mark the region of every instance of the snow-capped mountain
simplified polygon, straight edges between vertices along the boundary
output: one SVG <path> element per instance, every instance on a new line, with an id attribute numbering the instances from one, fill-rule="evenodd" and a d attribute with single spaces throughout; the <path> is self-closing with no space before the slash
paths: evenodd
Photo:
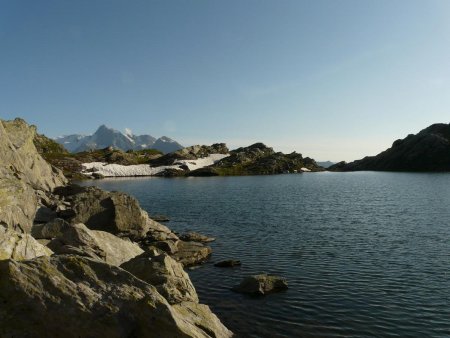
<path id="1" fill-rule="evenodd" d="M 125 150 L 139 150 L 153 148 L 165 153 L 172 152 L 184 148 L 179 143 L 165 136 L 158 139 L 150 135 L 133 135 L 129 129 L 124 133 L 106 126 L 102 124 L 93 135 L 84 135 L 74 134 L 55 138 L 55 141 L 63 145 L 69 152 L 78 152 L 93 149 L 101 149 L 111 146 L 118 149 Z"/>

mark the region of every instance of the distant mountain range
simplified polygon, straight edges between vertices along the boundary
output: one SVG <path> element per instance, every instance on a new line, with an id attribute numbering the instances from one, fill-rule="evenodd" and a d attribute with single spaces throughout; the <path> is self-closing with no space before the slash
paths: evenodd
<path id="1" fill-rule="evenodd" d="M 184 147 L 171 138 L 164 136 L 157 139 L 150 135 L 134 135 L 129 131 L 124 133 L 108 127 L 102 124 L 93 135 L 85 135 L 75 134 L 57 137 L 55 141 L 64 146 L 69 152 L 78 152 L 96 149 L 100 149 L 112 146 L 114 148 L 126 151 L 129 150 L 156 149 L 164 153 L 169 153 L 183 148 Z"/>
<path id="2" fill-rule="evenodd" d="M 430 126 L 416 134 L 410 134 L 406 138 L 397 140 L 393 142 L 392 147 L 375 156 L 369 156 L 359 160 L 350 163 L 340 162 L 327 169 L 331 171 L 361 171 L 365 170 L 382 171 L 421 171 L 425 172 L 438 171 L 450 171 L 450 124 L 439 123 Z"/>

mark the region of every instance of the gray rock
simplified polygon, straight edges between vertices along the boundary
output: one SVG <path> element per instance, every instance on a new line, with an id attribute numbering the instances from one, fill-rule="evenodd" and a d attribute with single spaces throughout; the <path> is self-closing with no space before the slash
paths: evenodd
<path id="1" fill-rule="evenodd" d="M 37 242 L 31 235 L 18 233 L 14 230 L 5 228 L 0 225 L 0 260 L 10 259 L 21 260 L 30 259 L 41 256 L 49 256 L 53 253 L 49 248 Z M 1 280 L 1 274 L 0 277 Z"/>
<path id="2" fill-rule="evenodd" d="M 212 252 L 211 248 L 201 243 L 180 241 L 177 243 L 178 250 L 173 256 L 174 259 L 181 263 L 185 266 L 188 266 L 202 263 L 208 259 Z"/>
<path id="3" fill-rule="evenodd" d="M 289 287 L 288 286 L 286 279 L 281 277 L 264 274 L 255 275 L 244 278 L 242 282 L 238 285 L 233 288 L 234 291 L 242 293 L 246 293 L 258 295 L 264 295 L 268 293 L 285 290 Z"/>
<path id="4" fill-rule="evenodd" d="M 36 239 L 52 239 L 56 237 L 61 235 L 70 225 L 64 220 L 60 218 L 56 218 L 51 221 L 47 223 L 43 224 L 34 224 L 31 230 L 31 235 Z"/>
<path id="5" fill-rule="evenodd" d="M 67 256 L 40 257 L 33 260 L 19 262 L 12 260 L 0 261 L 0 337 L 65 337 L 69 338 L 90 337 L 108 337 L 112 338 L 139 337 L 183 338 L 188 337 L 212 337 L 223 338 L 233 336 L 208 308 L 194 303 L 181 303 L 172 307 L 157 291 L 154 287 L 118 267 L 84 257 L 67 255 Z"/>
<path id="6" fill-rule="evenodd" d="M 92 258 L 104 261 L 112 265 L 118 266 L 123 263 L 145 252 L 136 244 L 129 241 L 125 240 L 103 231 L 90 230 L 83 224 L 77 224 L 68 227 L 62 234 L 50 242 L 48 245 L 56 254 L 73 254 Z"/>
<path id="7" fill-rule="evenodd" d="M 239 266 L 241 265 L 241 261 L 237 260 L 223 260 L 225 261 L 221 261 L 214 264 L 214 266 L 219 267 L 230 267 Z"/>
<path id="8" fill-rule="evenodd" d="M 180 303 L 185 301 L 198 302 L 198 297 L 195 289 L 187 273 L 183 270 L 183 266 L 166 254 L 154 255 L 154 253 L 145 253 L 128 261 L 121 265 L 122 268 L 130 272 L 137 277 L 156 287 L 159 293 L 165 297 L 170 304 Z"/>
<path id="9" fill-rule="evenodd" d="M 187 232 L 189 233 L 182 234 L 179 238 L 184 241 L 189 241 L 200 242 L 205 243 L 215 241 L 215 238 L 206 236 L 196 232 Z"/>

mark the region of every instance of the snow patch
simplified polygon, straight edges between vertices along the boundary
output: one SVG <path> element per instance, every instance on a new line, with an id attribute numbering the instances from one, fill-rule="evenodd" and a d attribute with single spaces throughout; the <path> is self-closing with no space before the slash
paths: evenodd
<path id="1" fill-rule="evenodd" d="M 134 165 L 129 165 L 109 164 L 101 162 L 82 163 L 83 168 L 82 173 L 88 175 L 92 175 L 94 172 L 102 175 L 106 177 L 116 177 L 139 176 L 153 176 L 167 169 L 184 170 L 179 167 L 186 165 L 191 170 L 199 169 L 211 165 L 224 158 L 229 156 L 229 154 L 212 154 L 206 157 L 193 160 L 176 160 L 173 165 L 166 166 L 152 167 L 146 164 Z"/>

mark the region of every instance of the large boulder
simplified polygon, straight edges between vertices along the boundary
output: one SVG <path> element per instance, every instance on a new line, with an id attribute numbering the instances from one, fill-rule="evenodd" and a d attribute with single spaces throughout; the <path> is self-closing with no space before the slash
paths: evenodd
<path id="1" fill-rule="evenodd" d="M 99 261 L 79 256 L 64 256 L 43 257 L 21 262 L 10 260 L 0 261 L 0 336 L 5 338 L 20 337 L 64 337 L 68 338 L 91 337 L 158 337 L 162 338 L 193 337 L 231 337 L 232 335 L 208 308 L 194 303 L 178 304 L 173 307 L 159 294 L 155 288 L 124 270 Z"/>
<path id="2" fill-rule="evenodd" d="M 1 226 L 0 227 L 0 260 L 10 259 L 19 260 L 23 260 L 30 259 L 41 256 L 49 256 L 53 253 L 50 249 L 37 242 L 33 237 L 28 234 L 19 233 L 11 229 L 7 229 Z"/>
<path id="3" fill-rule="evenodd" d="M 71 204 L 73 215 L 69 220 L 73 223 L 83 223 L 91 229 L 96 230 L 100 230 L 116 234 L 120 234 L 135 238 L 139 238 L 145 235 L 149 227 L 146 214 L 140 207 L 138 201 L 134 198 L 124 193 L 118 192 L 108 192 L 95 187 L 80 188 L 75 194 L 67 197 Z"/>
<path id="4" fill-rule="evenodd" d="M 13 121 L 0 121 L 0 223 L 9 228 L 19 229 L 26 232 L 30 231 L 39 202 L 37 191 L 52 191 L 55 187 L 63 185 L 67 182 L 61 171 L 51 166 L 39 155 L 33 142 L 36 132 L 36 128 L 27 124 L 22 119 L 16 119 Z"/>
<path id="5" fill-rule="evenodd" d="M 102 260 L 112 265 L 118 266 L 123 263 L 143 253 L 144 252 L 138 245 L 127 240 L 122 239 L 104 231 L 97 231 L 88 229 L 84 224 L 75 224 L 65 228 L 61 235 L 51 241 L 48 245 L 56 254 L 73 254 L 90 257 L 95 259 Z"/>
<path id="6" fill-rule="evenodd" d="M 198 302 L 198 297 L 195 289 L 187 273 L 183 270 L 183 266 L 166 254 L 155 255 L 151 253 L 145 253 L 128 261 L 121 265 L 122 268 L 130 272 L 137 277 L 156 287 L 159 293 L 165 297 L 169 303 L 174 304 L 186 301 L 193 302 Z"/>
<path id="7" fill-rule="evenodd" d="M 263 274 L 248 276 L 242 280 L 240 284 L 234 287 L 233 290 L 237 292 L 258 295 L 265 295 L 265 294 L 284 290 L 288 289 L 288 285 L 286 279 L 281 277 L 271 275 Z"/>

